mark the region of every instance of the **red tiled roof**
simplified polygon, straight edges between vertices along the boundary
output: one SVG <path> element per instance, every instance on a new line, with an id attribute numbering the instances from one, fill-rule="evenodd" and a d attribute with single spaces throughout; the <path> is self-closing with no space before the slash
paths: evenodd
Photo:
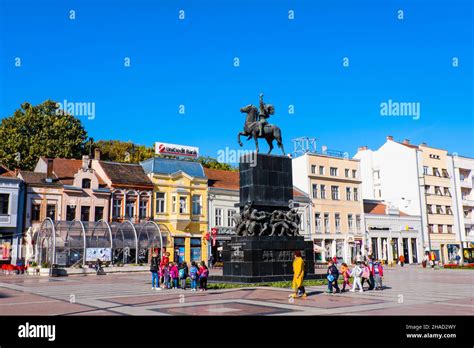
<path id="1" fill-rule="evenodd" d="M 25 171 L 21 170 L 19 172 L 19 177 L 23 179 L 26 183 L 26 184 L 33 185 L 48 185 L 61 186 L 61 182 L 58 181 L 56 177 L 54 178 L 52 183 L 46 183 L 45 178 L 46 180 L 46 173 L 41 173 L 29 171 Z"/>
<path id="2" fill-rule="evenodd" d="M 386 210 L 386 205 L 382 203 L 368 203 L 364 202 L 364 213 L 366 214 L 383 215 L 387 215 Z M 398 211 L 400 216 L 407 216 L 409 215 L 399 210 Z"/>
<path id="3" fill-rule="evenodd" d="M 150 179 L 145 173 L 142 166 L 137 164 L 133 164 L 113 162 L 101 161 L 100 160 L 100 164 L 105 173 L 109 178 L 114 186 L 131 186 L 135 185 L 148 187 L 152 189 L 154 185 Z"/>
<path id="4" fill-rule="evenodd" d="M 409 148 L 416 149 L 418 149 L 418 146 L 416 145 L 410 144 L 406 144 L 402 142 L 396 142 L 398 143 Z"/>
<path id="5" fill-rule="evenodd" d="M 239 176 L 239 172 L 235 172 L 231 171 L 221 170 L 206 168 L 204 168 L 204 173 L 208 179 L 208 183 L 209 187 L 215 188 L 219 188 L 231 190 L 239 190 L 239 183 L 240 181 Z"/>
<path id="6" fill-rule="evenodd" d="M 53 172 L 57 179 L 61 181 L 62 184 L 67 185 L 73 185 L 74 179 L 74 175 L 81 169 L 82 165 L 82 160 L 76 159 L 54 158 L 53 161 Z M 96 174 L 100 185 L 105 185 L 105 183 L 101 177 Z M 47 159 L 45 157 L 41 157 L 43 161 L 47 162 Z"/>

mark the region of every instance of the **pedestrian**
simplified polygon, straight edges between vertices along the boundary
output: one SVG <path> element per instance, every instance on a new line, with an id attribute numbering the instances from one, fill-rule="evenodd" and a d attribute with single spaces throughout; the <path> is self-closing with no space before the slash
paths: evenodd
<path id="1" fill-rule="evenodd" d="M 158 258 L 156 253 L 153 253 L 150 264 L 150 271 L 152 275 L 152 290 L 161 290 L 159 283 L 158 275 L 159 263 Z"/>
<path id="2" fill-rule="evenodd" d="M 370 270 L 366 262 L 362 262 L 361 264 L 362 272 L 363 270 L 361 277 L 361 284 L 362 288 L 364 286 L 364 282 L 367 281 L 369 285 L 369 290 L 371 285 L 370 282 Z"/>
<path id="3" fill-rule="evenodd" d="M 351 273 L 351 275 L 354 279 L 353 286 L 351 290 L 349 291 L 354 292 L 355 292 L 356 288 L 359 287 L 359 292 L 363 292 L 363 287 L 361 283 L 361 279 L 363 271 L 362 267 L 361 266 L 361 261 L 357 262 Z"/>
<path id="4" fill-rule="evenodd" d="M 369 260 L 368 265 L 367 263 L 369 270 L 369 289 L 367 290 L 373 290 L 375 286 L 374 273 L 374 261 L 373 257 L 370 257 Z"/>
<path id="5" fill-rule="evenodd" d="M 205 263 L 205 261 L 201 261 L 201 264 L 199 268 L 198 273 L 200 285 L 200 291 L 206 291 L 207 289 L 207 283 L 209 272 L 208 268 Z"/>
<path id="6" fill-rule="evenodd" d="M 170 266 L 169 264 L 165 264 L 163 267 L 164 286 L 166 289 L 170 289 L 171 288 L 170 279 Z"/>
<path id="7" fill-rule="evenodd" d="M 170 263 L 170 266 L 169 271 L 173 289 L 177 289 L 178 286 L 179 272 L 177 265 L 174 263 Z"/>
<path id="8" fill-rule="evenodd" d="M 179 269 L 179 273 L 180 285 L 181 289 L 186 290 L 186 282 L 188 275 L 188 267 L 186 262 L 182 262 Z"/>
<path id="9" fill-rule="evenodd" d="M 374 264 L 374 270 L 375 290 L 382 290 L 383 288 L 382 282 L 383 272 L 383 267 L 380 261 L 378 259 Z"/>
<path id="10" fill-rule="evenodd" d="M 342 263 L 341 268 L 341 274 L 343 277 L 343 287 L 342 292 L 345 292 L 346 284 L 349 288 L 350 289 L 352 287 L 350 283 L 351 272 L 347 264 L 346 263 Z"/>
<path id="11" fill-rule="evenodd" d="M 422 267 L 425 268 L 426 268 L 429 258 L 429 254 L 427 253 L 425 253 L 425 254 L 422 261 Z"/>
<path id="12" fill-rule="evenodd" d="M 210 268 L 213 269 L 214 263 L 214 258 L 213 254 L 210 254 L 210 256 L 208 262 Z"/>
<path id="13" fill-rule="evenodd" d="M 337 282 L 339 276 L 339 272 L 337 268 L 332 260 L 331 259 L 328 263 L 327 275 L 328 285 L 328 293 L 333 294 L 333 286 L 336 290 L 336 293 L 340 293 L 340 290 Z"/>
<path id="14" fill-rule="evenodd" d="M 292 286 L 294 293 L 289 296 L 293 298 L 298 297 L 303 297 L 303 298 L 307 296 L 303 285 L 304 275 L 304 261 L 301 255 L 301 251 L 295 251 L 294 255 L 293 268 L 293 274 L 294 272 Z"/>
<path id="15" fill-rule="evenodd" d="M 199 271 L 197 266 L 196 265 L 195 261 L 192 261 L 190 270 L 189 271 L 189 275 L 191 283 L 191 291 L 197 291 L 197 287 L 198 271 Z"/>
<path id="16" fill-rule="evenodd" d="M 399 260 L 401 267 L 403 267 L 405 262 L 405 258 L 404 255 L 400 255 Z"/>
<path id="17" fill-rule="evenodd" d="M 431 250 L 430 256 L 431 266 L 434 271 L 435 264 L 436 258 L 436 257 L 435 253 L 432 251 Z"/>
<path id="18" fill-rule="evenodd" d="M 164 269 L 167 264 L 168 266 L 169 260 L 169 256 L 170 256 L 169 252 L 167 252 L 163 250 L 164 251 L 162 257 L 160 261 L 160 284 L 162 284 L 163 289 L 165 286 L 164 273 Z"/>
<path id="19" fill-rule="evenodd" d="M 457 257 L 455 257 L 457 265 L 460 265 L 460 260 L 461 258 L 459 254 L 457 255 L 455 256 Z"/>

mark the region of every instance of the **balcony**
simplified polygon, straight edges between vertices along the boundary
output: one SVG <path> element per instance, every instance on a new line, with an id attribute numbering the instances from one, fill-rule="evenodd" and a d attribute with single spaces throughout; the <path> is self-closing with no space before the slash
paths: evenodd
<path id="1" fill-rule="evenodd" d="M 463 206 L 474 207 L 474 200 L 469 198 L 470 197 L 462 197 L 462 204 Z"/>
<path id="2" fill-rule="evenodd" d="M 467 178 L 463 180 L 460 180 L 460 185 L 462 188 L 466 188 L 471 189 L 473 188 L 472 180 L 468 180 L 468 178 Z"/>

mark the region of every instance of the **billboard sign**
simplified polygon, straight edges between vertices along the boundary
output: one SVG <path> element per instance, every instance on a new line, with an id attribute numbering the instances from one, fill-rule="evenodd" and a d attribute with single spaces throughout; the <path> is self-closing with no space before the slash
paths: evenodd
<path id="1" fill-rule="evenodd" d="M 111 261 L 111 248 L 87 248 L 86 251 L 86 262 L 91 261 L 97 261 L 98 258 L 100 261 L 107 262 Z"/>
<path id="2" fill-rule="evenodd" d="M 199 155 L 199 148 L 190 146 L 174 144 L 165 143 L 161 142 L 155 142 L 155 154 L 160 155 L 182 156 L 184 157 L 197 158 Z"/>

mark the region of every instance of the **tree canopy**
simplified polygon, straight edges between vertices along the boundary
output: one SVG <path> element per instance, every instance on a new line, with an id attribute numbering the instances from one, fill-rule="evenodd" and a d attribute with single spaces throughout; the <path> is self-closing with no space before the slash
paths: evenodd
<path id="1" fill-rule="evenodd" d="M 33 170 L 40 156 L 70 158 L 80 158 L 84 151 L 84 146 L 87 139 L 87 133 L 79 119 L 59 109 L 55 102 L 48 100 L 35 106 L 25 103 L 10 116 L 3 119 L 0 124 L 0 162 L 11 169 L 18 168 L 28 170 Z"/>

